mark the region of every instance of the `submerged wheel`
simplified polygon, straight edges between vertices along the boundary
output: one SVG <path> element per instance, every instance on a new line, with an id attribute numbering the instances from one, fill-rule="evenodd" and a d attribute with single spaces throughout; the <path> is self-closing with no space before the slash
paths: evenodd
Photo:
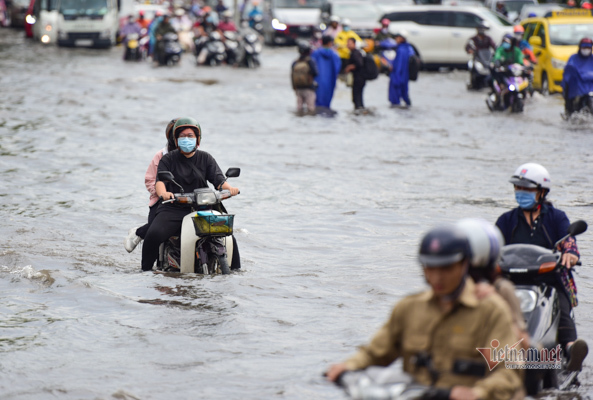
<path id="1" fill-rule="evenodd" d="M 549 96 L 550 93 L 549 88 L 549 83 L 547 75 L 544 71 L 542 74 L 541 87 L 541 92 L 543 96 Z"/>

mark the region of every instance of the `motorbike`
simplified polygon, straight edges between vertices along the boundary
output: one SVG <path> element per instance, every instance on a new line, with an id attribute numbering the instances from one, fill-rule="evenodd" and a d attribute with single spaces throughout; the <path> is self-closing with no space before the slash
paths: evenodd
<path id="1" fill-rule="evenodd" d="M 124 61 L 138 61 L 142 59 L 142 55 L 139 38 L 139 33 L 131 33 L 127 35 L 127 39 L 125 48 L 124 53 Z"/>
<path id="2" fill-rule="evenodd" d="M 526 74 L 525 66 L 515 63 L 508 65 L 495 65 L 492 69 L 493 73 L 492 90 L 486 99 L 486 103 L 490 111 L 503 111 L 509 109 L 514 113 L 518 113 L 523 112 L 524 104 L 524 100 L 526 96 L 529 83 Z"/>
<path id="3" fill-rule="evenodd" d="M 350 398 L 357 400 L 376 400 L 380 399 L 387 400 L 395 399 L 406 400 L 418 399 L 431 400 L 445 400 L 449 398 L 450 390 L 446 389 L 439 389 L 432 387 L 421 385 L 414 381 L 412 376 L 403 371 L 403 363 L 399 360 L 387 367 L 369 367 L 364 370 L 348 371 L 342 374 L 335 383 L 343 389 Z"/>
<path id="4" fill-rule="evenodd" d="M 225 38 L 225 43 L 224 41 L 226 57 L 225 58 L 227 65 L 233 65 L 237 63 L 239 50 L 239 40 L 237 32 L 231 31 L 224 31 L 223 34 Z"/>
<path id="5" fill-rule="evenodd" d="M 379 54 L 375 56 L 378 57 L 378 64 L 376 59 L 375 61 L 377 64 L 380 72 L 389 75 L 391 71 L 391 67 L 395 58 L 396 54 L 396 49 L 397 43 L 393 38 L 388 38 L 379 42 L 377 49 L 379 52 Z"/>
<path id="6" fill-rule="evenodd" d="M 261 66 L 260 59 L 260 54 L 262 50 L 262 45 L 256 32 L 249 30 L 242 35 L 241 50 L 241 56 L 239 62 L 239 66 L 250 68 L 255 68 Z"/>
<path id="7" fill-rule="evenodd" d="M 170 32 L 164 35 L 162 40 L 164 41 L 163 51 L 162 58 L 160 61 L 160 65 L 164 65 L 171 66 L 176 64 L 180 61 L 182 49 L 179 43 L 178 36 L 177 34 Z"/>
<path id="8" fill-rule="evenodd" d="M 489 66 L 493 53 L 491 49 L 478 49 L 473 41 L 470 41 L 469 46 L 472 51 L 471 57 L 468 63 L 468 69 L 470 73 L 470 81 L 467 85 L 468 90 L 478 90 L 488 86 L 491 74 Z"/>
<path id="9" fill-rule="evenodd" d="M 263 34 L 263 28 L 264 30 L 263 21 L 263 15 L 261 14 L 256 14 L 248 18 L 248 24 L 251 29 L 253 29 L 260 34 Z"/>
<path id="10" fill-rule="evenodd" d="M 195 273 L 209 275 L 218 273 L 229 274 L 231 269 L 240 269 L 240 261 L 236 243 L 232 236 L 233 232 L 234 215 L 228 214 L 222 204 L 223 200 L 230 198 L 232 194 L 227 190 L 216 191 L 210 188 L 195 189 L 193 193 L 183 193 L 183 188 L 175 182 L 173 174 L 168 171 L 160 171 L 157 178 L 163 182 L 170 182 L 181 188 L 182 193 L 174 193 L 174 199 L 163 201 L 163 203 L 175 202 L 191 206 L 191 211 L 183 218 L 180 236 L 170 238 L 160 246 L 157 262 L 157 269 L 166 272 Z M 229 168 L 226 173 L 227 179 L 240 176 L 240 168 Z"/>
<path id="11" fill-rule="evenodd" d="M 206 36 L 202 36 L 195 40 L 196 56 L 196 61 L 197 65 L 202 65 L 217 66 L 222 64 L 226 56 L 226 51 L 225 46 L 221 39 L 220 33 L 217 31 L 212 31 Z"/>
<path id="12" fill-rule="evenodd" d="M 556 243 L 553 251 L 539 246 L 527 244 L 511 244 L 503 247 L 499 264 L 502 274 L 515 284 L 515 292 L 520 302 L 522 311 L 527 325 L 527 329 L 533 343 L 542 348 L 553 349 L 558 345 L 557 334 L 560 319 L 558 290 L 565 290 L 558 284 L 562 270 L 561 255 L 555 250 L 570 236 L 576 236 L 586 231 L 587 225 L 585 221 L 579 220 L 570 225 L 566 236 Z M 579 371 L 569 371 L 565 369 L 566 360 L 562 360 L 561 369 L 526 369 L 525 384 L 528 395 L 536 395 L 541 389 L 554 388 L 564 390 L 576 380 Z"/>

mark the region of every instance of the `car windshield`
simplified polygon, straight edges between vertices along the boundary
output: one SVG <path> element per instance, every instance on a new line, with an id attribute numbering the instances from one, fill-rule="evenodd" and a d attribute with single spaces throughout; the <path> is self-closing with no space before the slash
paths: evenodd
<path id="1" fill-rule="evenodd" d="M 332 14 L 336 15 L 343 19 L 346 18 L 352 21 L 371 20 L 375 21 L 379 19 L 379 11 L 373 7 L 369 4 L 339 3 L 334 3 L 332 7 Z"/>
<path id="2" fill-rule="evenodd" d="M 319 8 L 323 5 L 324 1 L 322 0 L 276 0 L 274 5 L 278 8 Z"/>
<path id="3" fill-rule="evenodd" d="M 523 7 L 523 6 L 528 5 L 534 5 L 533 1 L 504 1 L 503 3 L 505 7 L 508 12 L 512 12 L 519 13 Z"/>
<path id="4" fill-rule="evenodd" d="M 108 12 L 107 4 L 107 0 L 62 0 L 60 4 L 60 13 L 66 16 L 89 16 L 104 15 Z"/>
<path id="5" fill-rule="evenodd" d="M 492 23 L 497 24 L 501 24 L 504 26 L 512 26 L 512 23 L 508 20 L 499 14 L 496 13 L 488 9 L 485 9 L 483 15 L 481 12 L 479 16 L 483 16 L 484 18 Z"/>
<path id="6" fill-rule="evenodd" d="M 549 28 L 550 44 L 555 45 L 567 46 L 570 45 L 578 45 L 581 39 L 585 37 L 593 37 L 593 23 L 588 24 L 558 24 L 550 25 Z"/>

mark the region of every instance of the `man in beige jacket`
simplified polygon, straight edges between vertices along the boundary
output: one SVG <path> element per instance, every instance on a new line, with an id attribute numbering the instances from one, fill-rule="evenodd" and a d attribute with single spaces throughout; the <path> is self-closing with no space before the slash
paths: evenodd
<path id="1" fill-rule="evenodd" d="M 512 326 L 512 318 L 508 307 L 498 295 L 494 294 L 481 300 L 476 297 L 474 282 L 467 276 L 468 260 L 470 253 L 467 238 L 458 228 L 448 227 L 431 230 L 422 240 L 419 259 L 431 289 L 405 298 L 396 305 L 388 321 L 377 333 L 369 345 L 361 347 L 357 353 L 345 362 L 331 366 L 327 373 L 328 380 L 335 381 L 344 371 L 362 369 L 373 365 L 386 366 L 402 356 L 404 371 L 412 375 L 418 383 L 450 390 L 450 399 L 510 399 L 522 390 L 522 381 L 519 371 L 505 368 L 504 363 L 500 363 L 491 369 L 478 349 L 490 349 L 494 346 L 498 350 L 520 345 Z"/>

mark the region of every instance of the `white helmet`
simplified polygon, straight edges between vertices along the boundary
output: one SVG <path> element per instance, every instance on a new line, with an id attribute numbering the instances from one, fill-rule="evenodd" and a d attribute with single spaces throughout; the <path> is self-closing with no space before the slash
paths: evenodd
<path id="1" fill-rule="evenodd" d="M 351 24 L 351 23 L 350 19 L 346 18 L 342 20 L 342 26 L 350 26 Z"/>
<path id="2" fill-rule="evenodd" d="M 500 251 L 504 244 L 504 240 L 499 229 L 484 219 L 463 219 L 457 222 L 456 226 L 466 235 L 470 246 L 471 255 L 470 262 L 470 266 L 476 268 L 493 268 L 496 264 L 500 256 Z"/>
<path id="3" fill-rule="evenodd" d="M 332 15 L 330 18 L 330 22 L 335 22 L 339 23 L 340 21 L 340 17 L 336 15 Z"/>
<path id="4" fill-rule="evenodd" d="M 526 163 L 517 168 L 514 174 L 509 181 L 511 183 L 517 186 L 528 188 L 534 188 L 550 190 L 551 184 L 550 176 L 547 170 L 539 164 L 533 163 Z"/>

